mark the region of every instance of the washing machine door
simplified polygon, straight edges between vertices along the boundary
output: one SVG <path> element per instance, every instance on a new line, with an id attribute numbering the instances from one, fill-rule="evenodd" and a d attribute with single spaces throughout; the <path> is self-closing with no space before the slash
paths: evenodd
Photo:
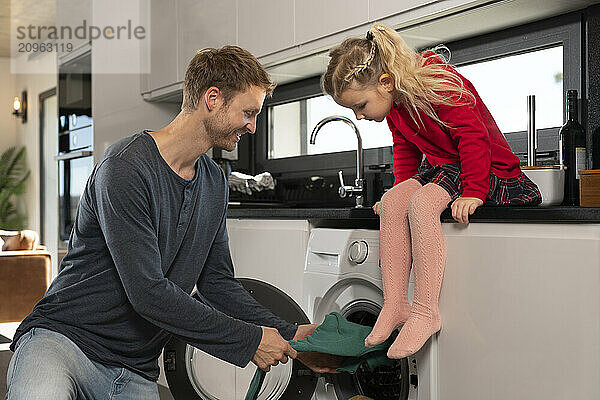
<path id="1" fill-rule="evenodd" d="M 177 400 L 243 400 L 256 369 L 254 364 L 250 363 L 244 368 L 238 368 L 197 349 L 174 337 L 164 348 L 164 370 L 172 395 Z M 315 388 L 317 379 L 310 369 L 297 360 L 291 360 L 287 363 L 273 367 L 266 376 L 257 400 L 311 400 Z M 239 280 L 247 291 L 262 305 L 281 318 L 291 323 L 300 324 L 311 323 L 304 312 L 290 297 L 279 289 L 267 283 L 253 279 L 241 278 Z"/>
<path id="2" fill-rule="evenodd" d="M 355 374 L 339 374 L 328 376 L 328 380 L 333 386 L 338 399 L 349 399 L 357 395 L 361 395 L 378 400 L 405 400 L 409 399 L 411 381 L 416 384 L 416 365 L 410 365 L 408 358 L 396 360 L 392 365 L 380 367 L 371 370 L 362 364 Z M 367 300 L 362 299 L 354 302 L 341 310 L 342 315 L 352 322 L 367 326 L 374 326 L 375 322 L 380 311 L 380 306 Z"/>
<path id="3" fill-rule="evenodd" d="M 376 400 L 411 400 L 416 399 L 417 369 L 413 357 L 396 360 L 392 365 L 381 366 L 371 370 L 362 364 L 355 374 L 342 373 L 325 376 L 324 381 L 319 381 L 317 387 L 315 396 L 317 400 L 348 399 L 358 395 L 362 395 Z M 357 276 L 336 281 L 320 299 L 314 310 L 313 320 L 317 322 L 323 320 L 327 314 L 333 311 L 339 312 L 349 321 L 367 326 L 374 326 L 383 304 L 383 294 L 380 281 L 370 281 Z"/>

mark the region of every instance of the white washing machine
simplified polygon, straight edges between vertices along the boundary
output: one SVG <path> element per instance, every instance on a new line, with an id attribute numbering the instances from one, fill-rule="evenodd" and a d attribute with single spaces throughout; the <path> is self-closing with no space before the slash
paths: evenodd
<path id="1" fill-rule="evenodd" d="M 321 323 L 327 314 L 335 311 L 343 315 L 350 321 L 365 325 L 373 326 L 383 304 L 383 297 L 380 266 L 379 230 L 351 229 L 329 229 L 319 228 L 311 231 L 306 260 L 303 288 L 303 307 L 313 323 Z M 356 374 L 327 375 L 318 378 L 314 400 L 346 400 L 356 395 L 362 394 L 377 400 L 397 399 L 426 400 L 437 400 L 437 335 L 434 335 L 415 356 L 399 360 L 391 367 L 381 367 L 373 371 L 359 369 Z M 414 282 L 411 275 L 409 287 L 409 301 L 412 301 Z"/>
<path id="2" fill-rule="evenodd" d="M 307 221 L 281 220 L 227 220 L 230 248 L 237 278 L 257 301 L 288 322 L 302 324 L 310 322 L 305 312 L 301 307 L 303 270 L 309 234 L 309 225 Z M 160 385 L 168 386 L 175 400 L 243 400 L 257 367 L 251 362 L 244 368 L 239 368 L 209 355 L 173 337 L 164 349 L 161 364 Z M 311 400 L 317 380 L 314 373 L 298 362 L 289 362 L 272 368 L 265 378 L 258 400 Z"/>

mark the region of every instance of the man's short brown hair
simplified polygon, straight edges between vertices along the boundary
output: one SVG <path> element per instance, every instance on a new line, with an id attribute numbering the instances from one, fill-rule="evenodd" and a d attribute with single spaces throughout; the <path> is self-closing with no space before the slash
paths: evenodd
<path id="1" fill-rule="evenodd" d="M 265 89 L 267 97 L 270 97 L 275 87 L 275 83 L 271 81 L 270 77 L 258 60 L 248 51 L 237 46 L 228 45 L 219 49 L 207 48 L 199 51 L 189 63 L 184 79 L 182 111 L 190 112 L 196 109 L 202 97 L 208 88 L 214 86 L 220 89 L 226 103 L 237 94 L 246 90 L 251 86 L 256 86 Z"/>

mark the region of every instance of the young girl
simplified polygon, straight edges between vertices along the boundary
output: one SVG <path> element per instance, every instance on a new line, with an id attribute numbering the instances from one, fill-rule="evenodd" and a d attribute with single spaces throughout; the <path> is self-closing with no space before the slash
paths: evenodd
<path id="1" fill-rule="evenodd" d="M 366 38 L 349 38 L 330 52 L 331 60 L 323 77 L 323 88 L 339 104 L 353 110 L 357 119 L 381 121 L 386 119 L 393 136 L 393 152 L 395 184 L 373 208 L 380 217 L 380 237 L 384 306 L 372 331 L 365 341 L 365 346 L 372 347 L 386 340 L 394 330 L 403 325 L 399 334 L 387 353 L 389 358 L 402 358 L 417 352 L 429 337 L 441 329 L 438 302 L 446 259 L 446 247 L 440 220 L 440 213 L 451 204 L 453 218 L 462 223 L 468 223 L 468 216 L 484 203 L 491 205 L 535 205 L 541 202 L 540 190 L 520 170 L 519 163 L 473 85 L 432 51 L 415 53 L 395 31 L 382 25 L 376 25 L 369 30 Z M 414 267 L 415 279 L 414 301 L 410 306 L 407 294 L 411 263 Z"/>

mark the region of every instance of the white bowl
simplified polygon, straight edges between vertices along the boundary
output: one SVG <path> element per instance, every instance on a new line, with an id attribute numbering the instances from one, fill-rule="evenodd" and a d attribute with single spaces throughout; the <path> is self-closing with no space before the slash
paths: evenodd
<path id="1" fill-rule="evenodd" d="M 542 196 L 542 201 L 541 206 L 559 205 L 563 202 L 564 192 L 564 185 L 565 173 L 564 169 L 559 166 L 538 166 L 534 167 L 521 167 L 522 171 L 538 186 Z"/>

